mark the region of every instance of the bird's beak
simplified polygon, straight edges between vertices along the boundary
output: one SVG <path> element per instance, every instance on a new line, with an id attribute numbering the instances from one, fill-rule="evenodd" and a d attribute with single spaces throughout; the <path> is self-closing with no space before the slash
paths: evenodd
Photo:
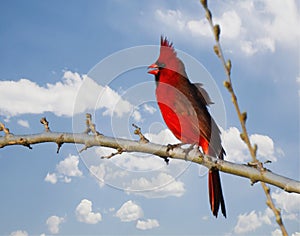
<path id="1" fill-rule="evenodd" d="M 154 63 L 152 64 L 149 66 L 148 65 L 148 69 L 152 69 L 147 72 L 154 75 L 157 75 L 159 71 L 158 65 Z"/>

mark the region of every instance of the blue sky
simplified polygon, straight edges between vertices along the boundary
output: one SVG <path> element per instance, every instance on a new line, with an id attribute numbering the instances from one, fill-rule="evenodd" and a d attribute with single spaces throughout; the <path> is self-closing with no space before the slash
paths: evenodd
<path id="1" fill-rule="evenodd" d="M 99 131 L 107 135 L 135 139 L 131 123 L 135 122 L 154 143 L 178 142 L 166 128 L 154 99 L 155 82 L 152 75 L 147 74 L 147 66 L 156 60 L 160 35 L 165 35 L 173 42 L 180 58 L 185 64 L 190 79 L 195 82 L 202 82 L 215 103 L 210 109 L 222 129 L 222 141 L 227 153 L 226 159 L 245 164 L 250 158 L 244 145 L 239 139 L 239 123 L 227 92 L 222 85 L 225 76 L 221 65 L 212 50 L 213 41 L 201 7 L 198 1 L 81 1 L 1 1 L 0 28 L 0 119 L 14 134 L 25 134 L 41 132 L 40 118 L 46 116 L 50 123 L 50 128 L 56 131 L 79 132 L 85 129 L 84 112 L 92 112 Z M 111 154 L 112 150 L 105 148 L 93 148 L 79 154 L 81 146 L 64 145 L 58 155 L 54 144 L 38 144 L 31 150 L 21 147 L 7 147 L 0 150 L 0 184 L 1 192 L 0 235 L 106 235 L 111 234 L 126 235 L 222 235 L 255 234 L 280 235 L 274 217 L 265 204 L 265 197 L 259 184 L 251 186 L 248 180 L 221 173 L 228 218 L 213 218 L 208 205 L 206 169 L 193 164 L 171 160 L 168 166 L 159 158 L 143 154 L 124 154 L 105 161 L 100 156 Z M 233 64 L 232 77 L 241 107 L 248 112 L 248 126 L 252 141 L 258 144 L 260 160 L 273 160 L 268 166 L 272 171 L 299 180 L 299 88 L 300 84 L 299 63 L 299 4 L 295 1 L 250 0 L 246 1 L 216 1 L 209 3 L 216 21 L 221 25 L 221 40 L 226 57 L 231 59 Z M 272 196 L 278 207 L 282 209 L 283 219 L 290 234 L 298 235 L 300 231 L 300 197 L 294 194 L 288 194 L 272 187 Z"/>

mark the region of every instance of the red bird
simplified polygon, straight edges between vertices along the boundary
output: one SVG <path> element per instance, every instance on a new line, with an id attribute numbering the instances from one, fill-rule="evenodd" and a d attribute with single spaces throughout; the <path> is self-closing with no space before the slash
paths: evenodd
<path id="1" fill-rule="evenodd" d="M 205 154 L 217 157 L 223 159 L 225 152 L 221 144 L 220 131 L 214 120 L 211 116 L 208 110 L 208 105 L 212 103 L 207 93 L 200 83 L 191 83 L 187 76 L 183 62 L 177 56 L 172 44 L 165 38 L 161 37 L 160 55 L 156 62 L 149 66 L 149 73 L 155 75 L 156 85 L 156 97 L 162 115 L 165 122 L 176 138 L 187 144 L 198 144 L 202 149 Z M 209 172 L 208 183 L 210 204 L 213 215 L 217 217 L 220 205 L 222 213 L 226 218 L 226 210 L 221 185 L 219 171 L 212 168 Z"/>

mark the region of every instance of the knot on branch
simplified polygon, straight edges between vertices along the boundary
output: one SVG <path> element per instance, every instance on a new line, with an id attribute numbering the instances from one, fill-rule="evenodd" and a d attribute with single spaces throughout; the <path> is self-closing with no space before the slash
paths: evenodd
<path id="1" fill-rule="evenodd" d="M 23 138 L 20 138 L 19 141 L 20 144 L 24 146 L 30 148 L 28 149 L 32 149 L 32 146 L 31 148 L 30 144 L 27 139 Z"/>
<path id="2" fill-rule="evenodd" d="M 60 149 L 64 142 L 64 135 L 62 135 L 64 134 L 60 135 L 56 142 L 57 146 L 57 153 L 59 153 Z"/>

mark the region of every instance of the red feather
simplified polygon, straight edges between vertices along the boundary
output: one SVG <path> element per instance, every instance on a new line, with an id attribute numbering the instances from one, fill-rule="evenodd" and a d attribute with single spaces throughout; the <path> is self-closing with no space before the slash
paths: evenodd
<path id="1" fill-rule="evenodd" d="M 164 120 L 168 127 L 176 137 L 184 143 L 192 144 L 196 143 L 201 146 L 204 153 L 210 155 L 223 159 L 225 152 L 221 144 L 220 132 L 218 127 L 208 111 L 207 106 L 212 103 L 207 93 L 204 89 L 201 84 L 194 84 L 190 82 L 187 76 L 184 65 L 178 57 L 176 52 L 173 47 L 173 44 L 169 42 L 166 38 L 161 37 L 160 55 L 156 62 L 148 67 L 152 69 L 147 72 L 155 75 L 155 79 L 157 83 L 156 92 L 156 98 Z M 222 191 L 220 178 L 218 170 L 210 170 L 208 183 L 209 189 L 209 196 L 211 208 L 213 215 L 217 217 L 220 205 L 223 214 L 226 218 L 226 210 Z"/>

